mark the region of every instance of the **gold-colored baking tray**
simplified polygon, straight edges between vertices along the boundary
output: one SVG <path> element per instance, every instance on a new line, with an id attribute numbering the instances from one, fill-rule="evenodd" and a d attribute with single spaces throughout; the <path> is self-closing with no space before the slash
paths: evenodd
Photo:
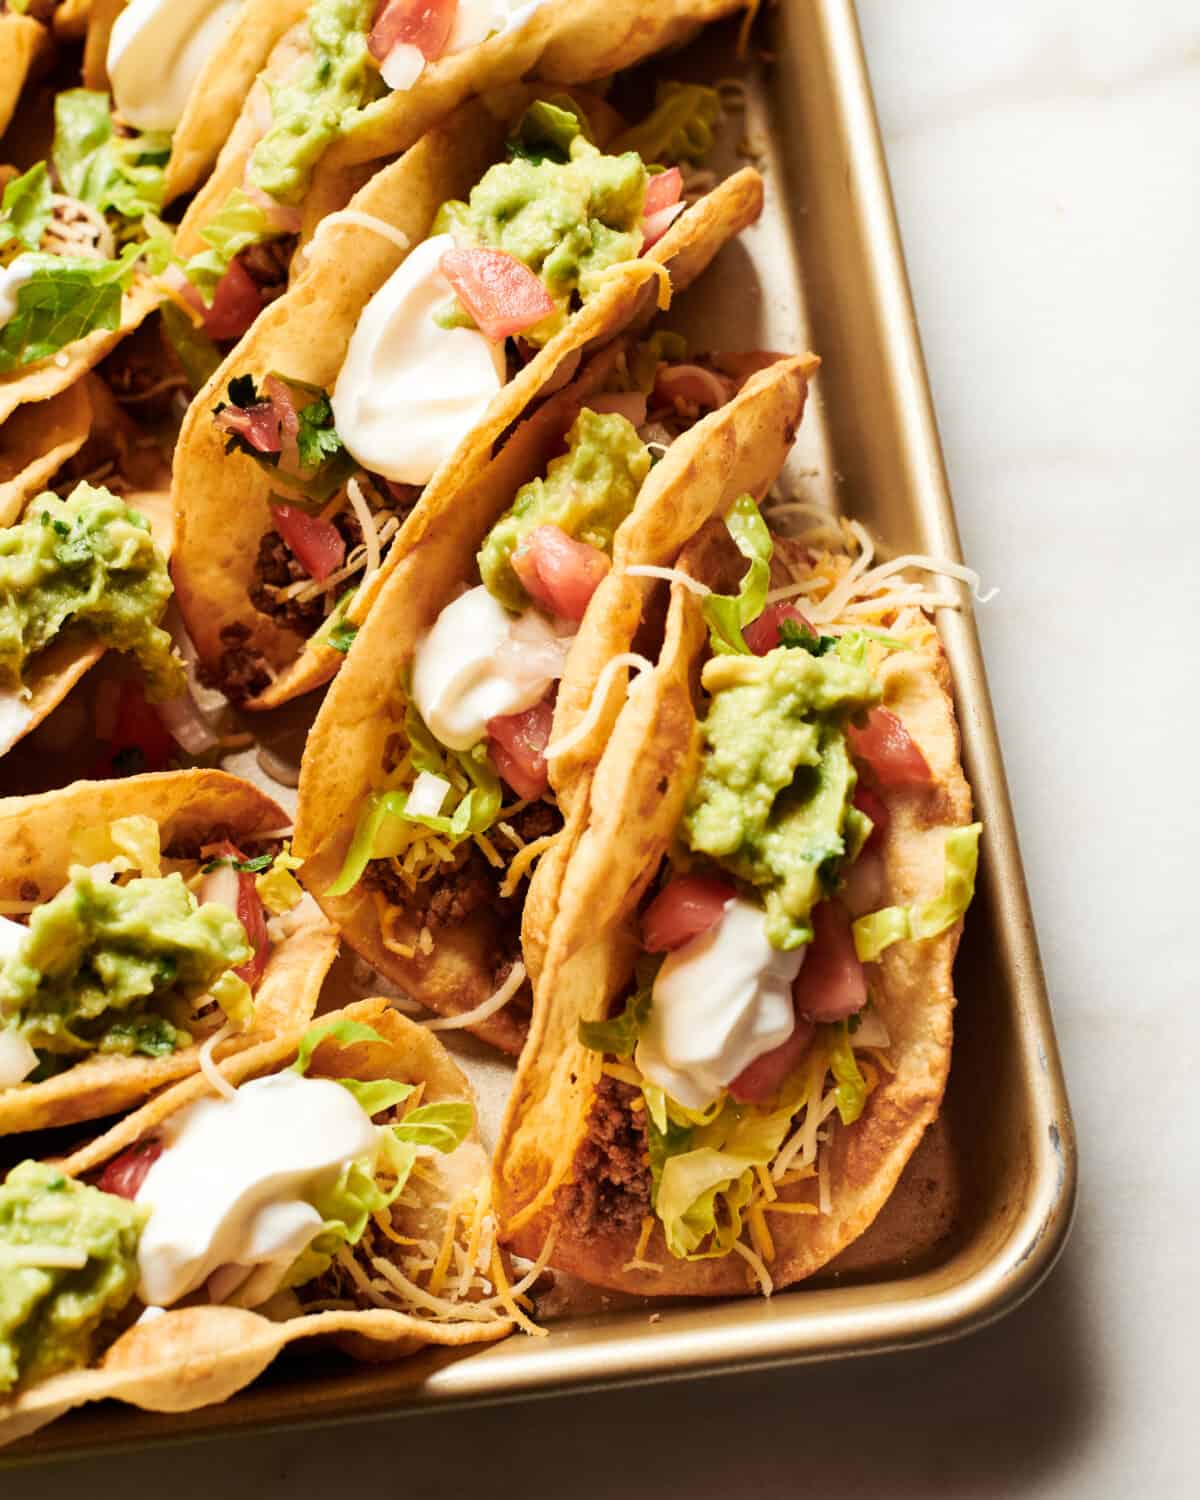
<path id="1" fill-rule="evenodd" d="M 354 1366 L 329 1353 L 280 1361 L 257 1385 L 224 1406 L 191 1414 L 153 1416 L 113 1406 L 73 1414 L 5 1455 L 16 1463 L 156 1440 L 394 1413 L 843 1356 L 944 1340 L 995 1319 L 1028 1295 L 1051 1269 L 1069 1230 L 1076 1180 L 1075 1144 L 979 648 L 971 613 L 944 610 L 939 620 L 954 671 L 966 766 L 986 830 L 980 880 L 957 965 L 957 1034 L 946 1106 L 875 1226 L 818 1280 L 770 1299 L 653 1306 L 593 1295 L 557 1294 L 568 1310 L 550 1319 L 545 1339 L 518 1337 L 461 1356 L 429 1355 L 395 1366 Z M 760 162 L 769 188 L 763 223 L 729 248 L 671 316 L 696 347 L 816 349 L 824 361 L 783 488 L 859 517 L 889 550 L 959 557 L 959 547 L 852 0 L 783 0 L 754 32 L 770 55 L 744 64 L 735 57 L 735 28 L 721 27 L 657 66 L 662 75 L 743 79 L 748 93 L 743 135 L 735 119 L 731 143 Z M 481 1092 L 485 1124 L 495 1124 L 509 1069 L 467 1040 L 465 1060 Z M 285 718 L 266 733 L 294 744 L 298 720 Z M 31 762 L 19 755 L 4 763 L 5 786 Z M 37 749 L 37 778 L 54 773 L 43 747 Z M 334 974 L 348 985 L 353 966 L 343 959 Z"/>

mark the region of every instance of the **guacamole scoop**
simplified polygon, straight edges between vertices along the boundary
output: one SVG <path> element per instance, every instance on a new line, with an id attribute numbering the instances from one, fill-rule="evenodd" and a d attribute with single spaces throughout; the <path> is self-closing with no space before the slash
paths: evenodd
<path id="1" fill-rule="evenodd" d="M 74 1180 L 49 1165 L 27 1160 L 14 1168 L 0 1187 L 0 1392 L 91 1362 L 102 1326 L 129 1305 L 138 1284 L 137 1247 L 149 1210 Z"/>
<path id="2" fill-rule="evenodd" d="M 158 625 L 172 591 L 165 559 L 154 544 L 146 519 L 106 489 L 80 482 L 65 501 L 48 492 L 34 499 L 23 522 L 0 530 L 0 690 L 20 691 L 29 662 L 68 629 L 78 630 L 112 648 L 133 653 L 147 676 L 152 697 L 162 698 L 180 693 L 185 685 L 182 665 L 172 654 L 170 635 Z"/>
<path id="3" fill-rule="evenodd" d="M 197 1000 L 211 994 L 230 1019 L 249 1020 L 252 1010 L 248 986 L 231 970 L 251 959 L 252 949 L 240 920 L 220 903 L 198 904 L 178 872 L 161 878 L 139 877 L 119 886 L 97 878 L 87 866 L 73 866 L 66 887 L 32 912 L 26 937 L 0 969 L 0 1025 L 14 1029 L 37 1051 L 74 1058 L 92 1052 L 161 1056 L 193 1041 L 187 1023 Z"/>

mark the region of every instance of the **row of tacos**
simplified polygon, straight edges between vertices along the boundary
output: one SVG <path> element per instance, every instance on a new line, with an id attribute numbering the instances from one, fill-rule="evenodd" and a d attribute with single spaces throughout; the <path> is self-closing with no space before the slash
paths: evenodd
<path id="1" fill-rule="evenodd" d="M 640 117 L 594 85 L 735 4 L 472 4 L 415 10 L 391 1 L 181 6 L 93 1 L 81 88 L 58 94 L 53 157 L 9 178 L 0 229 L 10 235 L 15 341 L 37 277 L 61 278 L 55 226 L 87 222 L 107 306 L 102 327 L 13 355 L 0 437 L 0 755 L 35 726 L 109 647 L 130 654 L 188 758 L 215 747 L 177 706 L 215 692 L 255 717 L 329 684 L 305 740 L 294 817 L 246 781 L 206 767 L 96 780 L 0 801 L 0 1137 L 12 1168 L 0 1189 L 0 1441 L 100 1396 L 174 1412 L 225 1398 L 298 1338 L 325 1336 L 370 1359 L 536 1331 L 530 1294 L 547 1264 L 603 1287 L 655 1297 L 771 1292 L 825 1267 L 873 1221 L 938 1109 L 950 1064 L 953 958 L 974 882 L 978 842 L 934 607 L 945 602 L 901 558 L 876 566 L 866 533 L 828 518 L 814 532 L 776 492 L 820 362 L 810 353 L 694 348 L 656 319 L 762 211 L 763 179 L 749 166 L 721 176 L 706 163 L 723 107 L 717 89 L 662 83 Z M 518 1062 L 492 1161 L 480 1145 L 469 1085 L 432 1031 L 468 1029 Z M 413 1023 L 385 999 L 319 1008 L 340 941 L 432 1017 Z M 193 390 L 175 445 L 129 420 Z M 171 37 L 162 89 L 146 89 L 145 48 Z M 174 234 L 158 214 L 197 187 Z"/>

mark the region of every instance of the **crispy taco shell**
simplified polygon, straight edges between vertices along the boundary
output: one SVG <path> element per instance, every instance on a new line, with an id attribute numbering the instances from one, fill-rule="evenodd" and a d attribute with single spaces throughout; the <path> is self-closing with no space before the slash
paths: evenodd
<path id="1" fill-rule="evenodd" d="M 0 427 L 0 526 L 8 526 L 18 520 L 28 500 L 46 488 L 63 464 L 80 450 L 86 441 L 92 426 L 92 406 L 86 381 L 79 380 L 46 401 L 21 405 Z"/>
<path id="2" fill-rule="evenodd" d="M 37 654 L 25 675 L 24 694 L 0 693 L 0 757 L 40 724 L 66 697 L 82 677 L 104 654 L 106 647 L 98 642 L 68 632 Z M 169 495 L 160 492 L 132 492 L 125 497 L 129 505 L 146 516 L 156 545 L 167 559 L 171 556 L 174 532 L 174 514 Z"/>
<path id="3" fill-rule="evenodd" d="M 84 1402 L 111 1398 L 151 1411 L 182 1412 L 226 1400 L 260 1375 L 284 1347 L 300 1339 L 329 1336 L 359 1358 L 395 1361 L 430 1345 L 451 1348 L 495 1341 L 513 1331 L 514 1323 L 502 1316 L 437 1321 L 379 1307 L 284 1314 L 278 1322 L 262 1313 L 234 1307 L 196 1305 L 172 1309 L 151 1322 L 135 1324 L 112 1345 L 97 1366 L 52 1377 L 0 1404 L 0 1444 L 13 1442 Z M 330 1037 L 317 1048 L 309 1076 L 399 1080 L 423 1085 L 422 1103 L 473 1098 L 468 1081 L 433 1035 L 392 1010 L 385 999 L 358 1002 L 326 1019 L 348 1019 L 374 1028 L 384 1042 L 345 1045 Z M 401 1233 L 426 1233 L 439 1220 L 438 1238 L 451 1204 L 465 1193 L 485 1201 L 489 1191 L 487 1158 L 475 1129 L 451 1155 L 425 1162 L 435 1180 L 416 1209 L 393 1208 L 394 1221 Z M 168 1090 L 60 1164 L 70 1176 L 91 1172 L 153 1131 L 166 1117 L 206 1094 L 208 1082 L 198 1077 Z M 222 1062 L 219 1069 L 232 1084 L 282 1069 L 294 1058 L 306 1027 L 302 1025 Z"/>
<path id="4" fill-rule="evenodd" d="M 0 799 L 0 901 L 19 903 L 49 900 L 66 882 L 74 842 L 80 833 L 135 813 L 150 816 L 160 825 L 163 849 L 225 831 L 224 836 L 248 841 L 287 826 L 287 814 L 253 784 L 218 770 L 188 770 L 100 782 L 77 782 L 66 788 L 33 796 Z M 48 1128 L 106 1116 L 134 1106 L 158 1089 L 198 1071 L 200 1043 L 158 1059 L 95 1054 L 43 1082 L 0 1089 L 0 1135 Z M 274 946 L 255 992 L 255 1023 L 252 1031 L 231 1037 L 213 1050 L 218 1058 L 242 1053 L 270 1035 L 303 1026 L 313 1015 L 323 979 L 337 952 L 338 934 L 317 911 L 299 914 L 292 935 Z"/>
<path id="5" fill-rule="evenodd" d="M 363 797 L 384 782 L 389 741 L 403 725 L 406 703 L 404 683 L 418 638 L 473 574 L 476 550 L 521 485 L 541 473 L 578 409 L 602 383 L 624 340 L 600 352 L 573 383 L 551 397 L 519 428 L 477 479 L 462 488 L 452 506 L 418 508 L 421 526 L 394 551 L 395 568 L 312 727 L 302 763 L 295 848 L 307 860 L 300 877 L 342 929 L 347 941 L 378 969 L 434 1010 L 458 1016 L 483 1003 L 495 991 L 495 962 L 505 935 L 500 920 L 491 909 L 475 910 L 464 923 L 440 930 L 431 952 L 405 957 L 388 944 L 416 945 L 421 924 L 360 883 L 344 898 L 325 894 L 345 860 Z M 719 511 L 746 488 L 765 490 L 784 457 L 802 413 L 812 359 L 782 359 L 756 375 L 726 404 L 679 437 L 646 478 L 632 513 L 616 532 L 613 555 L 625 564 L 674 560 L 648 517 L 685 512 L 702 502 Z M 566 826 L 541 861 L 524 902 L 521 945 L 528 973 L 537 974 L 556 918 L 559 884 L 588 813 L 586 789 L 603 743 L 603 728 L 588 737 L 587 754 L 564 756 L 571 766 L 553 780 Z M 553 738 L 559 738 L 586 709 L 586 700 L 562 697 L 568 681 L 586 676 L 571 665 L 577 652 L 597 675 L 611 656 L 630 647 L 640 608 L 639 584 L 625 580 L 636 602 L 631 616 L 627 599 L 617 598 L 611 612 L 603 584 L 590 605 L 572 650 L 554 719 Z M 510 1053 L 519 1049 L 526 1030 L 524 1015 L 510 1006 L 471 1029 Z M 614 693 L 609 724 L 616 715 L 620 694 Z"/>
<path id="6" fill-rule="evenodd" d="M 707 650 L 707 633 L 695 595 L 674 582 L 661 654 L 655 666 L 628 695 L 588 789 L 589 816 L 558 889 L 555 923 L 537 985 L 529 1037 L 502 1127 L 496 1165 L 503 1234 L 513 1248 L 541 1242 L 557 1226 L 555 1264 L 596 1284 L 646 1294 L 687 1295 L 745 1292 L 755 1285 L 744 1262 L 735 1255 L 689 1262 L 670 1256 L 656 1220 L 648 1245 L 635 1255 L 638 1234 L 594 1224 L 586 1231 L 571 1210 L 596 1101 L 600 1059 L 578 1043 L 578 1023 L 603 1019 L 629 987 L 638 946 L 633 908 L 653 878 L 675 833 L 696 765 L 698 666 Z M 899 942 L 884 952 L 872 998 L 891 1038 L 892 1074 L 882 1074 L 858 1122 L 835 1133 L 830 1161 L 830 1213 L 772 1215 L 775 1253 L 768 1270 L 777 1288 L 812 1274 L 857 1237 L 873 1221 L 941 1103 L 950 1061 L 954 998 L 951 973 L 962 921 L 933 940 Z M 948 665 L 933 630 L 921 648 L 895 653 L 879 670 L 885 702 L 920 746 L 934 776 L 929 788 L 884 791 L 891 821 L 882 849 L 889 902 L 928 900 L 943 889 L 946 830 L 970 821 L 971 797 L 961 768 Z M 720 523 L 710 523 L 680 559 L 680 568 L 723 589 L 730 585 L 728 539 Z M 799 576 L 807 563 L 801 547 L 776 543 L 776 582 Z M 806 1184 L 782 1189 L 780 1199 L 811 1198 Z"/>
<path id="7" fill-rule="evenodd" d="M 270 477 L 247 455 L 225 452 L 226 436 L 211 417 L 232 375 L 251 373 L 257 380 L 273 372 L 329 389 L 334 383 L 359 317 L 367 302 L 405 257 L 391 241 L 358 223 L 334 224 L 312 245 L 305 273 L 289 292 L 265 311 L 192 403 L 176 451 L 173 491 L 179 527 L 174 575 L 185 619 L 203 661 L 215 665 L 221 659 L 223 631 L 241 630 L 244 647 L 262 658 L 276 677 L 247 707 L 272 708 L 332 678 L 344 658 L 318 635 L 307 640 L 254 608 L 250 596 L 259 544 L 270 527 Z M 759 215 L 763 187 L 757 173 L 747 168 L 725 181 L 680 217 L 646 256 L 614 267 L 606 284 L 496 396 L 485 417 L 424 487 L 422 499 L 374 576 L 357 589 L 346 616 L 361 625 L 421 520 L 454 502 L 462 486 L 486 466 L 497 443 L 566 360 L 612 338 L 661 294 L 663 267 L 678 290 L 706 266 L 723 244 Z M 425 238 L 443 201 L 464 197 L 502 152 L 509 122 L 536 93 L 521 87 L 466 104 L 392 165 L 377 173 L 354 198 L 352 207 L 400 228 L 413 246 Z"/>
<path id="8" fill-rule="evenodd" d="M 0 15 L 0 136 L 6 131 L 12 118 L 26 80 L 37 65 L 44 59 L 48 59 L 52 51 L 50 35 L 36 19 L 13 11 L 7 11 Z"/>

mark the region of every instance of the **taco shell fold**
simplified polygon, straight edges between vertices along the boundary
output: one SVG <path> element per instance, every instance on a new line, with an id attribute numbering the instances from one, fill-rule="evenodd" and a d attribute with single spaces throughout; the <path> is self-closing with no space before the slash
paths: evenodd
<path id="1" fill-rule="evenodd" d="M 106 782 L 79 781 L 65 788 L 33 796 L 0 799 L 0 902 L 47 902 L 66 883 L 74 842 L 82 832 L 134 814 L 149 816 L 159 824 L 163 849 L 223 832 L 228 838 L 252 840 L 286 826 L 288 814 L 253 784 L 218 770 L 193 770 L 142 775 Z M 0 1136 L 100 1118 L 134 1106 L 154 1092 L 198 1071 L 200 1043 L 160 1058 L 93 1054 L 45 1081 L 0 1089 Z M 218 1059 L 241 1053 L 274 1033 L 288 1033 L 312 1017 L 325 975 L 338 951 L 338 934 L 317 910 L 298 913 L 291 935 L 274 945 L 255 993 L 255 1020 L 251 1031 L 229 1037 L 214 1049 Z"/>
<path id="2" fill-rule="evenodd" d="M 19 406 L 0 427 L 0 526 L 9 526 L 18 520 L 28 500 L 45 489 L 65 462 L 76 454 L 87 440 L 92 424 L 92 406 L 86 381 L 80 379 L 49 400 Z"/>
<path id="3" fill-rule="evenodd" d="M 0 17 L 0 136 L 6 131 L 12 118 L 24 86 L 33 69 L 52 53 L 52 44 L 47 30 L 35 18 L 12 11 L 5 11 Z"/>

